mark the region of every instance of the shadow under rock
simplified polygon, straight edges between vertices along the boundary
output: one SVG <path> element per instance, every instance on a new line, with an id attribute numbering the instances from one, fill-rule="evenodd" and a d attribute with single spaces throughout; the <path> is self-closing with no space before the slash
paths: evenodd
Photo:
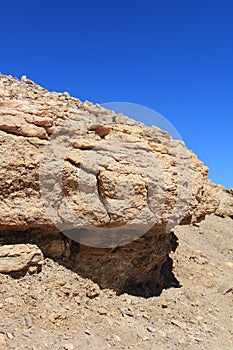
<path id="1" fill-rule="evenodd" d="M 119 295 L 124 293 L 147 298 L 160 295 L 163 289 L 174 288 L 179 288 L 180 284 L 173 272 L 173 261 L 168 255 L 171 251 L 175 251 L 178 245 L 178 239 L 174 232 L 165 233 L 161 226 L 161 230 L 152 235 L 146 234 L 130 244 L 112 249 L 106 248 L 95 248 L 87 246 L 71 241 L 70 250 L 71 248 L 70 257 L 59 259 L 59 262 L 84 278 L 87 278 L 98 284 L 102 289 L 106 288 L 114 290 Z"/>
<path id="2" fill-rule="evenodd" d="M 32 229 L 25 231 L 10 233 L 0 234 L 0 244 L 16 244 L 25 243 L 36 244 L 42 251 L 45 257 L 50 258 L 76 273 L 82 277 L 87 278 L 98 284 L 102 289 L 106 288 L 114 290 L 119 295 L 125 293 L 146 298 L 160 295 L 163 289 L 174 287 L 180 287 L 179 282 L 174 275 L 172 270 L 173 262 L 169 255 L 172 250 L 175 251 L 178 245 L 178 240 L 173 232 L 166 232 L 163 225 L 155 230 L 149 231 L 143 236 L 131 243 L 115 248 L 94 248 L 80 244 L 71 240 L 59 232 L 47 232 L 44 230 Z"/>

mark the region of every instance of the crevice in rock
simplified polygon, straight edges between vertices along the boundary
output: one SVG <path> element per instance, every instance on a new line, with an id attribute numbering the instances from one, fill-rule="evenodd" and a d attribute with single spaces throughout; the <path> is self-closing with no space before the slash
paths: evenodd
<path id="1" fill-rule="evenodd" d="M 1 128 L 0 131 L 4 132 L 4 133 L 14 136 L 16 136 L 21 137 L 19 136 L 24 137 L 26 137 L 22 134 L 19 133 L 21 132 L 16 133 L 18 132 L 14 131 L 7 130 L 3 128 Z M 28 135 L 27 137 L 29 137 Z"/>
<path id="2" fill-rule="evenodd" d="M 100 201 L 103 205 L 105 208 L 110 219 L 111 221 L 111 218 L 108 212 L 105 199 L 102 197 L 100 188 L 101 188 L 100 180 L 99 175 L 99 171 L 96 175 L 97 187 L 98 197 Z"/>
<path id="3" fill-rule="evenodd" d="M 70 163 L 72 165 L 77 168 L 80 168 L 81 164 L 81 162 L 78 162 L 73 159 L 69 157 L 66 157 L 65 161 Z"/>
<path id="4" fill-rule="evenodd" d="M 45 137 L 43 137 L 39 135 L 32 135 L 26 134 L 20 131 L 19 132 L 7 129 L 4 129 L 2 126 L 0 130 L 1 131 L 7 134 L 14 136 L 26 138 L 34 138 L 36 137 L 42 140 L 46 140 L 48 139 L 48 135 Z"/>

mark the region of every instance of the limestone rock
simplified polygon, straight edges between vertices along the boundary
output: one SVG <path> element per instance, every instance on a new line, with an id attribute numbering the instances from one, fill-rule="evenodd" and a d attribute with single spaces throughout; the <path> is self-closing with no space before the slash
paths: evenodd
<path id="1" fill-rule="evenodd" d="M 120 291 L 146 288 L 152 293 L 163 284 L 162 267 L 167 261 L 167 257 L 172 248 L 172 237 L 169 231 L 179 223 L 183 224 L 202 220 L 206 214 L 214 212 L 218 206 L 216 188 L 208 179 L 208 170 L 192 151 L 187 150 L 183 142 L 174 140 L 165 132 L 156 127 L 148 127 L 127 117 L 88 102 L 82 102 L 66 94 L 50 92 L 27 79 L 18 80 L 9 76 L 0 75 L 0 219 L 0 242 L 15 243 L 36 243 L 42 249 L 46 256 L 60 256 L 82 275 L 91 277 L 102 286 L 115 288 Z M 66 240 L 60 231 L 73 240 L 68 248 Z M 42 240 L 37 238 L 43 236 Z"/>
<path id="2" fill-rule="evenodd" d="M 232 218 L 233 218 L 233 189 L 226 188 L 221 185 L 218 185 L 217 188 L 218 192 L 218 197 L 220 202 L 216 212 L 217 215 L 224 217 L 228 216 Z"/>
<path id="3" fill-rule="evenodd" d="M 43 263 L 44 259 L 43 254 L 37 246 L 29 244 L 19 244 L 17 245 L 8 245 L 0 246 L 0 273 L 8 274 L 23 273 L 27 272 L 32 273 L 37 272 L 41 267 Z"/>

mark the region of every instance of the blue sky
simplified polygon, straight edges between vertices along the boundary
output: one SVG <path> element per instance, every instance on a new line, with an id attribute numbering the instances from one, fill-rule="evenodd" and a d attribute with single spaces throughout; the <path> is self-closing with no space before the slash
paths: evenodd
<path id="1" fill-rule="evenodd" d="M 233 188 L 233 7 L 233 0 L 198 0 L 110 1 L 23 1 L 10 1 L 1 2 L 1 16 L 0 27 L 1 39 L 0 72 L 18 77 L 25 74 L 31 79 L 50 90 L 57 91 L 68 91 L 79 99 L 102 103 L 114 101 L 135 103 L 154 109 L 165 117 L 178 131 L 188 148 L 192 149 L 210 169 L 210 178 L 215 182 Z M 154 125 L 154 121 L 142 116 L 141 120 Z"/>

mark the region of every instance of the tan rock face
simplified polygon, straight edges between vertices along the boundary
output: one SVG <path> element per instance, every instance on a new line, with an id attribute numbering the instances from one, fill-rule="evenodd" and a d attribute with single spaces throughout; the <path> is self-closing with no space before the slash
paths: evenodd
<path id="1" fill-rule="evenodd" d="M 229 216 L 229 217 L 233 218 L 233 189 L 227 189 L 220 185 L 218 185 L 217 187 L 219 202 L 220 200 L 219 206 L 217 209 L 216 214 L 223 217 Z"/>
<path id="2" fill-rule="evenodd" d="M 17 245 L 8 245 L 0 246 L 0 273 L 11 274 L 28 272 L 31 273 L 37 272 L 41 267 L 43 263 L 44 258 L 42 253 L 40 249 L 36 245 L 26 244 L 19 244 Z"/>
<path id="3" fill-rule="evenodd" d="M 155 127 L 148 127 L 124 116 L 88 102 L 83 102 L 66 94 L 51 93 L 26 79 L 21 82 L 11 77 L 0 75 L 0 163 L 0 231 L 4 237 L 7 232 L 12 232 L 9 237 L 14 241 L 26 240 L 34 231 L 34 240 L 43 233 L 47 238 L 38 244 L 46 248 L 46 254 L 54 256 L 60 255 L 70 259 L 79 272 L 91 277 L 103 286 L 110 286 L 123 291 L 127 286 L 150 284 L 148 288 L 154 289 L 163 284 L 160 271 L 171 248 L 171 239 L 170 230 L 178 223 L 194 222 L 202 219 L 205 215 L 215 211 L 218 205 L 215 186 L 208 180 L 208 170 L 182 142 L 173 140 L 168 134 Z M 58 248 L 59 229 L 75 241 L 82 243 L 78 248 L 72 242 L 73 248 L 52 249 L 47 240 L 55 240 Z M 63 246 L 65 239 L 60 238 Z"/>

